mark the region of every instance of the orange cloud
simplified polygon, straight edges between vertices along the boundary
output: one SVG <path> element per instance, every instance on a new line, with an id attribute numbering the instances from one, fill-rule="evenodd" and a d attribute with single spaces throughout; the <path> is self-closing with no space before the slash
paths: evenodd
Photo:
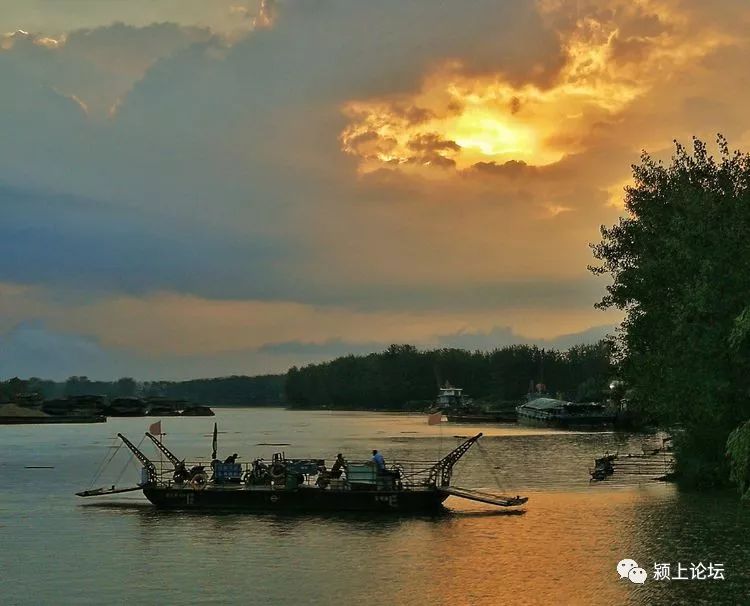
<path id="1" fill-rule="evenodd" d="M 415 165 L 464 168 L 480 162 L 518 161 L 537 166 L 555 163 L 567 155 L 583 151 L 593 125 L 616 118 L 620 112 L 670 74 L 730 40 L 728 35 L 694 22 L 676 10 L 676 2 L 649 0 L 628 4 L 613 2 L 586 7 L 575 19 L 575 7 L 569 2 L 545 0 L 537 6 L 558 34 L 564 61 L 554 81 L 547 87 L 534 82 L 531 73 L 526 83 L 513 83 L 501 73 L 469 74 L 460 60 L 448 60 L 426 76 L 418 93 L 385 98 L 352 100 L 342 107 L 350 122 L 339 137 L 344 152 L 360 157 L 360 172 L 369 172 L 385 164 L 407 167 Z M 415 142 L 428 138 L 445 143 L 425 153 L 415 149 Z"/>

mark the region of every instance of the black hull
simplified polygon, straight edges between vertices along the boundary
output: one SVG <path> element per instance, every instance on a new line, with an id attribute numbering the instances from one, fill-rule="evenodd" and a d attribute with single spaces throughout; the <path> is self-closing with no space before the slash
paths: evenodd
<path id="1" fill-rule="evenodd" d="M 615 416 L 564 416 L 529 416 L 520 412 L 518 415 L 518 423 L 524 425 L 540 427 L 563 428 L 569 429 L 580 428 L 587 428 L 608 427 L 612 426 L 615 420 Z"/>
<path id="2" fill-rule="evenodd" d="M 454 415 L 450 414 L 447 415 L 448 422 L 455 423 L 513 423 L 517 421 L 517 416 L 515 412 L 510 412 L 506 413 L 469 414 L 458 414 Z"/>
<path id="3" fill-rule="evenodd" d="M 106 417 L 101 415 L 85 416 L 77 416 L 59 415 L 57 416 L 35 417 L 0 417 L 0 425 L 5 424 L 51 424 L 72 423 L 76 424 L 81 423 L 102 423 L 107 421 Z"/>
<path id="4" fill-rule="evenodd" d="M 197 510 L 230 510 L 246 512 L 353 512 L 357 511 L 427 513 L 441 511 L 443 502 L 448 495 L 435 489 L 415 490 L 334 490 L 306 487 L 295 490 L 280 490 L 264 488 L 217 488 L 210 486 L 202 490 L 196 490 L 190 487 L 145 486 L 143 491 L 148 500 L 159 508 Z"/>

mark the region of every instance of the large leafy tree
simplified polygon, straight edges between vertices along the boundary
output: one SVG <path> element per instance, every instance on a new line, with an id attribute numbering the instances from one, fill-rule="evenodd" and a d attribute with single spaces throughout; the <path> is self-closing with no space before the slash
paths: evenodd
<path id="1" fill-rule="evenodd" d="M 719 157 L 711 157 L 704 143 L 694 138 L 692 153 L 678 144 L 670 165 L 664 165 L 644 153 L 640 164 L 633 167 L 634 186 L 626 188 L 624 204 L 628 212 L 614 227 L 602 227 L 602 241 L 591 247 L 600 264 L 590 269 L 596 274 L 609 274 L 613 280 L 598 307 L 615 307 L 626 311 L 619 343 L 623 376 L 630 390 L 632 402 L 647 419 L 684 428 L 678 435 L 678 469 L 686 482 L 701 485 L 725 481 L 728 475 L 724 452 L 727 436 L 739 423 L 750 418 L 750 349 L 747 344 L 750 324 L 750 155 L 729 151 L 725 138 L 718 137 Z"/>

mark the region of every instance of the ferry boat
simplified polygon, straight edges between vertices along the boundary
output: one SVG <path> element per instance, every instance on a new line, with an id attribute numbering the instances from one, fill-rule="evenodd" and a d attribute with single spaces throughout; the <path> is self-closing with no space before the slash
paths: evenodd
<path id="1" fill-rule="evenodd" d="M 350 461 L 338 460 L 328 469 L 324 459 L 307 459 L 287 458 L 283 452 L 274 454 L 271 460 L 255 459 L 252 463 L 220 462 L 214 459 L 210 464 L 201 463 L 189 464 L 177 457 L 158 439 L 146 432 L 147 437 L 168 460 L 172 468 L 161 469 L 121 433 L 117 435 L 143 466 L 141 481 L 135 488 L 101 488 L 75 493 L 82 497 L 92 497 L 141 490 L 147 499 L 157 507 L 166 509 L 229 510 L 252 512 L 322 512 L 377 511 L 415 513 L 426 513 L 440 511 L 443 503 L 450 495 L 504 507 L 517 507 L 527 502 L 527 497 L 512 497 L 450 486 L 453 467 L 481 437 L 481 433 L 469 438 L 436 462 L 401 461 L 380 470 L 372 461 Z"/>

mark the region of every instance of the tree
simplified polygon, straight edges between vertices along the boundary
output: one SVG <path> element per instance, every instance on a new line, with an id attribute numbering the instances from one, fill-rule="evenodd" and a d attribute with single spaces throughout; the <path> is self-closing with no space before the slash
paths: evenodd
<path id="1" fill-rule="evenodd" d="M 726 140 L 719 135 L 719 159 L 712 158 L 704 143 L 694 138 L 692 154 L 678 144 L 669 167 L 655 161 L 644 152 L 639 165 L 633 166 L 634 186 L 626 188 L 625 204 L 628 214 L 612 227 L 602 227 L 602 242 L 591 246 L 600 265 L 590 268 L 596 274 L 610 274 L 612 281 L 598 307 L 615 307 L 625 311 L 620 347 L 622 375 L 632 395 L 632 404 L 648 419 L 663 424 L 679 424 L 685 429 L 677 435 L 677 470 L 688 484 L 704 486 L 727 480 L 728 470 L 724 450 L 729 432 L 749 417 L 750 357 L 746 345 L 750 283 L 750 156 L 738 152 L 730 153 Z"/>
<path id="2" fill-rule="evenodd" d="M 128 377 L 124 377 L 117 380 L 114 386 L 114 395 L 121 397 L 130 397 L 135 396 L 137 388 L 137 382 L 132 378 Z"/>

